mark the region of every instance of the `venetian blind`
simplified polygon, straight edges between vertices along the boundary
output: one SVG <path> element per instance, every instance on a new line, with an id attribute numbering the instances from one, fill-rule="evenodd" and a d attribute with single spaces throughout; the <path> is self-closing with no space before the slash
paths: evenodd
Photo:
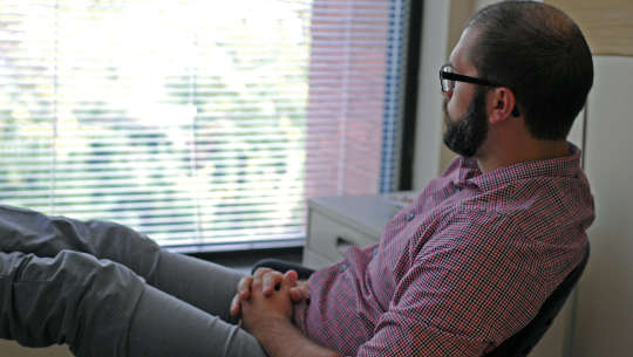
<path id="1" fill-rule="evenodd" d="M 403 0 L 222 0 L 0 0 L 0 202 L 72 218 L 111 220 L 135 228 L 171 248 L 214 250 L 234 247 L 300 243 L 305 235 L 305 202 L 307 197 L 349 194 L 370 194 L 394 189 L 401 91 L 407 2 Z"/>

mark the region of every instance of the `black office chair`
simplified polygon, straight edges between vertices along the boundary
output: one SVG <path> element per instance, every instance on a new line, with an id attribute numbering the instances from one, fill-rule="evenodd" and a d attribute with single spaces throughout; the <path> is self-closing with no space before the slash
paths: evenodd
<path id="1" fill-rule="evenodd" d="M 590 251 L 589 246 L 587 246 L 586 254 L 582 261 L 565 279 L 546 300 L 533 320 L 517 333 L 506 340 L 496 348 L 483 357 L 526 357 L 552 324 L 554 319 L 561 309 L 580 277 L 587 263 Z M 300 279 L 307 279 L 314 271 L 300 265 L 279 260 L 271 259 L 265 259 L 257 263 L 253 268 L 253 272 L 260 267 L 266 267 L 283 272 L 293 269 L 298 273 Z"/>

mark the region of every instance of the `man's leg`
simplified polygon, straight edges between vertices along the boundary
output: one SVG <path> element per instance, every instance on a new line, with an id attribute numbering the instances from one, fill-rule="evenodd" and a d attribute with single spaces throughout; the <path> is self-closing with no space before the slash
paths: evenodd
<path id="1" fill-rule="evenodd" d="M 130 341 L 130 357 L 170 357 L 174 356 L 201 357 L 266 357 L 265 352 L 255 337 L 237 326 L 226 322 L 215 316 L 208 314 L 161 291 L 147 285 L 147 289 L 141 297 L 131 324 Z"/>
<path id="2" fill-rule="evenodd" d="M 244 331 L 144 283 L 142 279 L 122 265 L 106 260 L 99 260 L 88 254 L 71 251 L 63 251 L 51 258 L 44 258 L 18 252 L 10 253 L 0 252 L 0 338 L 13 339 L 26 346 L 35 347 L 45 346 L 55 343 L 67 343 L 76 355 L 82 357 L 138 357 L 142 356 L 163 357 L 179 356 L 200 357 L 218 356 L 223 357 L 243 356 L 264 357 L 265 353 L 254 338 Z"/>
<path id="3" fill-rule="evenodd" d="M 126 227 L 110 222 L 90 221 L 84 222 L 62 217 L 49 217 L 37 212 L 4 206 L 0 207 L 0 251 L 32 253 L 41 257 L 54 257 L 62 250 L 70 250 L 88 253 L 100 259 L 108 259 L 126 266 L 143 278 L 151 285 L 226 321 L 229 321 L 229 306 L 237 284 L 241 276 L 238 272 L 208 262 L 163 250 L 152 240 Z"/>

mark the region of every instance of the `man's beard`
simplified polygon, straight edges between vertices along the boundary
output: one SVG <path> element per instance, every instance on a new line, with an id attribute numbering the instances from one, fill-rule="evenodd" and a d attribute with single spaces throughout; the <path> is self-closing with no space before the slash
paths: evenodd
<path id="1" fill-rule="evenodd" d="M 465 157 L 471 157 L 475 155 L 487 137 L 488 129 L 488 125 L 485 100 L 487 91 L 482 88 L 477 88 L 472 100 L 465 114 L 457 120 L 452 120 L 448 113 L 446 99 L 443 106 L 445 115 L 445 122 L 446 128 L 443 134 L 443 140 L 446 146 L 452 151 Z"/>

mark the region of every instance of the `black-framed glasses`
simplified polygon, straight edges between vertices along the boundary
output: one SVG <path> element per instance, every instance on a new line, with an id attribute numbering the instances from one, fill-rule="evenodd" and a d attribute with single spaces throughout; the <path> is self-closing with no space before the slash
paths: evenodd
<path id="1" fill-rule="evenodd" d="M 444 64 L 440 69 L 439 74 L 441 89 L 443 93 L 447 93 L 453 90 L 455 86 L 455 82 L 463 82 L 475 84 L 480 85 L 496 87 L 501 87 L 502 85 L 485 79 L 474 77 L 458 74 L 453 72 L 453 67 L 449 64 Z M 515 105 L 512 111 L 512 115 L 517 117 L 521 116 L 516 105 Z"/>
<path id="2" fill-rule="evenodd" d="M 439 75 L 442 93 L 447 93 L 454 89 L 455 85 L 455 82 L 464 82 L 487 86 L 500 86 L 493 82 L 489 81 L 485 79 L 474 77 L 458 74 L 453 72 L 453 67 L 449 64 L 445 64 L 440 68 Z"/>

